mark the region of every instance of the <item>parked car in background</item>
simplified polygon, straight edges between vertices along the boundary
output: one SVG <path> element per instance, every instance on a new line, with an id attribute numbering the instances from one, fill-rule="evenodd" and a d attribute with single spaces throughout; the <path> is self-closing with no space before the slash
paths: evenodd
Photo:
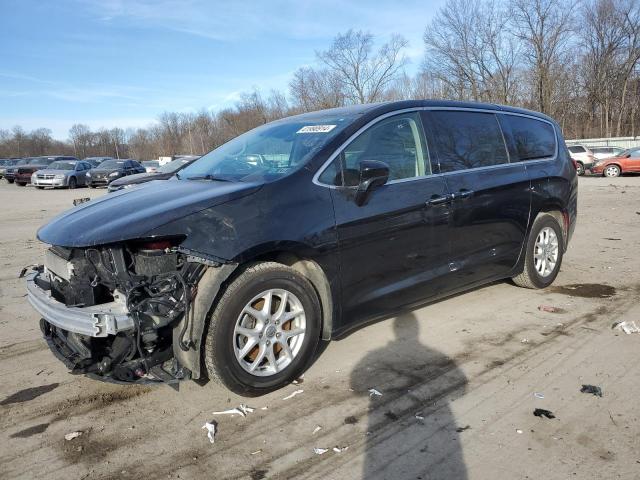
<path id="1" fill-rule="evenodd" d="M 31 157 L 20 159 L 15 162 L 15 164 L 5 167 L 4 177 L 9 184 L 14 183 L 15 179 L 15 174 L 18 167 L 22 165 L 26 165 L 31 159 Z"/>
<path id="2" fill-rule="evenodd" d="M 15 173 L 15 183 L 19 186 L 24 186 L 31 183 L 32 175 L 37 171 L 49 166 L 52 162 L 63 160 L 70 160 L 77 161 L 77 158 L 69 156 L 44 156 L 40 157 L 32 157 L 26 164 L 18 166 L 18 167 Z"/>
<path id="3" fill-rule="evenodd" d="M 591 168 L 595 160 L 595 158 L 591 150 L 586 147 L 582 145 L 572 145 L 568 147 L 571 157 L 577 164 L 576 168 L 578 175 L 584 175 L 585 171 Z"/>
<path id="4" fill-rule="evenodd" d="M 598 161 L 591 169 L 592 173 L 599 174 L 608 177 L 617 177 L 625 173 L 640 173 L 640 147 L 636 147 L 625 150 L 616 156 Z"/>
<path id="5" fill-rule="evenodd" d="M 86 173 L 93 167 L 89 162 L 77 160 L 59 160 L 53 162 L 45 169 L 34 172 L 31 178 L 31 183 L 39 189 L 42 189 L 46 187 L 75 189 L 78 186 L 86 186 Z"/>
<path id="6" fill-rule="evenodd" d="M 625 149 L 621 147 L 605 146 L 598 146 L 594 147 L 589 147 L 595 157 L 596 161 L 602 159 L 609 158 L 621 154 Z"/>
<path id="7" fill-rule="evenodd" d="M 146 173 L 154 173 L 159 169 L 160 165 L 159 161 L 155 161 L 151 160 L 153 161 L 145 161 L 141 162 L 144 167 L 145 167 Z"/>
<path id="8" fill-rule="evenodd" d="M 0 162 L 0 179 L 4 178 L 5 172 L 7 168 L 10 168 L 16 165 L 20 159 L 1 159 Z"/>
<path id="9" fill-rule="evenodd" d="M 170 178 L 183 168 L 189 165 L 200 157 L 190 157 L 188 158 L 180 158 L 159 167 L 155 173 L 147 173 L 135 174 L 115 180 L 109 184 L 108 191 L 112 192 L 128 188 L 155 180 L 166 180 Z"/>
<path id="10" fill-rule="evenodd" d="M 98 166 L 99 165 L 103 162 L 107 160 L 111 160 L 114 158 L 112 157 L 88 157 L 83 160 L 89 163 L 94 167 Z"/>
<path id="11" fill-rule="evenodd" d="M 135 160 L 129 159 L 123 159 L 117 160 L 111 159 L 103 162 L 86 173 L 86 177 L 87 185 L 92 188 L 109 185 L 112 181 L 122 177 L 139 173 L 144 173 L 145 169 L 140 163 Z"/>
<path id="12" fill-rule="evenodd" d="M 26 277 L 27 297 L 42 319 L 39 325 L 52 351 L 72 370 L 101 380 L 140 383 L 154 377 L 164 381 L 210 378 L 245 396 L 264 394 L 293 381 L 311 364 L 320 342 L 339 337 L 360 326 L 507 277 L 523 288 L 546 288 L 555 280 L 574 229 L 577 212 L 578 180 L 558 124 L 544 114 L 489 104 L 437 101 L 400 101 L 311 112 L 271 122 L 237 137 L 195 161 L 170 180 L 154 182 L 94 200 L 63 213 L 38 230 L 37 238 L 46 245 L 44 263 Z"/>

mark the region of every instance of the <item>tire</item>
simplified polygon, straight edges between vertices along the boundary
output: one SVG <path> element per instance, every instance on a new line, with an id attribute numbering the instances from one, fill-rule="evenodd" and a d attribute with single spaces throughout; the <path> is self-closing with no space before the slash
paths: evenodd
<path id="1" fill-rule="evenodd" d="M 17 185 L 21 187 L 27 186 L 26 185 L 26 183 L 22 182 L 16 182 Z"/>
<path id="2" fill-rule="evenodd" d="M 520 287 L 535 289 L 542 289 L 547 287 L 553 283 L 560 269 L 563 257 L 563 249 L 564 241 L 562 229 L 557 220 L 552 216 L 547 214 L 543 214 L 536 219 L 528 237 L 525 254 L 524 267 L 522 273 L 512 278 L 513 282 Z M 550 229 L 555 233 L 557 244 L 557 250 L 555 263 L 550 271 L 544 271 L 542 275 L 539 270 L 540 266 L 540 260 L 536 264 L 535 253 L 541 251 L 536 245 L 539 240 L 539 235 L 546 229 Z"/>
<path id="3" fill-rule="evenodd" d="M 581 162 L 577 162 L 577 164 L 576 171 L 578 176 L 583 176 L 585 173 L 585 168 L 583 163 Z"/>
<path id="4" fill-rule="evenodd" d="M 42 190 L 45 188 L 42 186 L 36 186 L 36 189 Z"/>
<path id="5" fill-rule="evenodd" d="M 95 185 L 91 184 L 88 185 L 88 186 L 93 189 L 97 188 L 96 187 Z"/>
<path id="6" fill-rule="evenodd" d="M 620 176 L 621 172 L 621 171 L 620 167 L 614 164 L 611 164 L 606 166 L 603 171 L 603 176 L 607 177 L 612 178 Z"/>
<path id="7" fill-rule="evenodd" d="M 209 378 L 222 384 L 235 393 L 247 396 L 257 396 L 282 387 L 298 377 L 308 366 L 313 358 L 320 337 L 321 307 L 314 288 L 306 278 L 292 268 L 272 262 L 250 264 L 234 278 L 221 295 L 209 321 L 204 344 L 204 359 Z M 257 312 L 267 303 L 260 299 L 256 304 L 254 300 L 269 291 L 287 292 L 288 306 L 283 315 L 302 310 L 302 314 L 280 324 L 276 321 L 280 300 L 273 293 L 272 310 L 277 310 L 271 321 L 260 326 L 258 319 L 242 311 L 251 305 Z M 259 337 L 252 335 L 253 341 L 259 341 L 240 359 L 236 352 L 249 343 L 250 337 L 237 333 L 235 329 L 241 327 L 250 332 L 262 332 Z M 292 355 L 288 357 L 280 346 L 288 328 L 298 331 L 303 330 L 304 336 L 293 336 L 285 341 Z M 270 372 L 273 367 L 269 358 L 273 358 L 276 365 L 282 361 L 281 369 Z M 274 357 L 257 358 L 264 352 L 273 352 Z M 255 363 L 256 375 L 248 370 Z M 297 300 L 297 308 L 290 307 Z M 271 347 L 265 346 L 272 339 Z M 299 327 L 304 321 L 304 328 Z"/>
<path id="8" fill-rule="evenodd" d="M 7 179 L 7 181 L 9 184 L 13 184 L 14 182 L 14 180 L 12 179 Z"/>
<path id="9" fill-rule="evenodd" d="M 75 177 L 71 177 L 68 182 L 68 189 L 75 189 L 77 186 L 77 181 Z"/>

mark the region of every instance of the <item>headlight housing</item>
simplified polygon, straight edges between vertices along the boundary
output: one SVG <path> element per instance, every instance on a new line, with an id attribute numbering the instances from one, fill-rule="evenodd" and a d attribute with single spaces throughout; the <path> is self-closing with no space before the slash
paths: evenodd
<path id="1" fill-rule="evenodd" d="M 109 177 L 115 177 L 120 175 L 120 172 L 118 171 L 116 171 L 109 174 Z"/>
<path id="2" fill-rule="evenodd" d="M 65 176 L 64 174 L 56 174 L 54 177 L 54 179 L 58 180 L 62 180 L 66 177 Z"/>
<path id="3" fill-rule="evenodd" d="M 91 173 L 89 172 L 87 172 L 86 175 L 86 177 L 90 178 L 91 177 Z"/>

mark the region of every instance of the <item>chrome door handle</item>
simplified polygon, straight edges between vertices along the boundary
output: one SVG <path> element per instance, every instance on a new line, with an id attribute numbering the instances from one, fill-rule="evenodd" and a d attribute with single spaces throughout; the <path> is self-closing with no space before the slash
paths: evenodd
<path id="1" fill-rule="evenodd" d="M 452 199 L 453 201 L 454 195 L 452 194 L 446 194 L 444 195 L 434 195 L 424 204 L 427 206 L 435 206 L 445 204 L 451 202 Z"/>
<path id="2" fill-rule="evenodd" d="M 453 198 L 456 199 L 465 199 L 469 198 L 473 196 L 475 192 L 471 190 L 468 190 L 464 189 L 457 192 L 459 193 L 453 194 Z"/>

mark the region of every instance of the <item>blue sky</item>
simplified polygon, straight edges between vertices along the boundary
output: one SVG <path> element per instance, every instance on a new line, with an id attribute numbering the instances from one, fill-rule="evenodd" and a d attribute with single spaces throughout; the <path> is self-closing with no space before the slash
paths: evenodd
<path id="1" fill-rule="evenodd" d="M 352 28 L 370 31 L 382 43 L 393 33 L 400 33 L 409 40 L 410 70 L 415 70 L 422 60 L 422 34 L 441 1 L 361 1 L 337 0 L 293 1 L 277 0 L 224 2 L 185 0 L 51 0 L 0 0 L 0 129 L 20 125 L 29 130 L 40 127 L 50 128 L 56 138 L 65 139 L 72 123 L 85 123 L 95 129 L 102 127 L 139 127 L 149 125 L 163 111 L 190 112 L 204 108 L 216 110 L 232 105 L 241 93 L 257 88 L 266 95 L 274 88 L 286 91 L 292 73 L 301 66 L 315 64 L 315 51 L 327 48 L 336 34 Z"/>

